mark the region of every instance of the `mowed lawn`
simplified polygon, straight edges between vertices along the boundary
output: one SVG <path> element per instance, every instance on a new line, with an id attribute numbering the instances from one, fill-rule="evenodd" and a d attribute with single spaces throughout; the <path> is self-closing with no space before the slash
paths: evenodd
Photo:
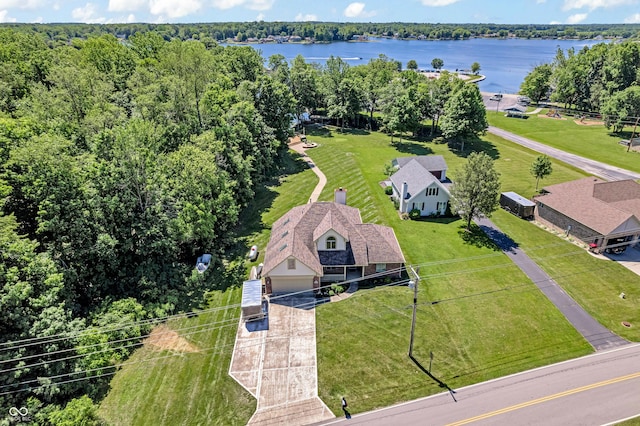
<path id="1" fill-rule="evenodd" d="M 592 352 L 590 347 L 525 276 L 480 233 L 463 232 L 461 220 L 402 221 L 378 183 L 385 178 L 383 166 L 396 156 L 431 154 L 445 155 L 452 179 L 466 157 L 445 145 L 408 141 L 391 145 L 388 135 L 342 133 L 334 131 L 310 134 L 309 139 L 321 145 L 307 152 L 329 179 L 319 200 L 331 201 L 335 187 L 347 188 L 347 204 L 360 208 L 363 221 L 393 226 L 409 264 L 420 265 L 419 304 L 414 350 L 415 358 L 427 369 L 433 352 L 432 374 L 447 386 L 454 388 Z M 191 352 L 145 348 L 137 351 L 111 382 L 111 391 L 101 404 L 100 413 L 109 423 L 118 425 L 153 424 L 245 424 L 255 410 L 256 400 L 227 375 L 239 316 L 240 288 L 211 292 L 208 308 L 228 308 L 202 313 L 196 318 L 173 320 L 168 325 L 199 351 Z M 405 286 L 364 289 L 345 301 L 321 306 L 317 310 L 319 395 L 335 413 L 340 413 L 339 397 L 346 396 L 354 413 L 443 391 L 442 387 L 418 368 L 407 356 L 411 318 L 412 291 Z M 615 331 L 618 316 L 637 323 L 638 292 L 625 288 L 627 299 L 618 299 L 619 289 L 634 284 L 633 277 L 613 262 L 599 261 L 572 244 L 500 210 L 492 218 L 597 318 Z M 299 169 L 260 191 L 242 219 L 243 238 L 237 249 L 239 253 L 258 243 L 261 261 L 272 223 L 292 207 L 306 203 L 318 179 L 312 171 Z M 473 147 L 494 156 L 504 187 L 530 197 L 535 191 L 535 181 L 527 170 L 537 154 L 489 134 Z M 554 162 L 554 173 L 540 184 L 546 185 L 583 177 L 581 172 Z M 633 329 L 619 331 L 626 338 L 640 340 Z M 597 290 L 588 285 L 597 281 Z"/>
<path id="2" fill-rule="evenodd" d="M 241 287 L 232 287 L 224 291 L 212 291 L 209 296 L 207 308 L 195 318 L 185 318 L 169 321 L 166 325 L 193 347 L 191 351 L 169 348 L 162 350 L 146 346 L 136 351 L 111 381 L 111 390 L 100 405 L 99 414 L 111 425 L 245 425 L 256 409 L 256 399 L 228 375 L 240 313 Z M 293 173 L 282 178 L 277 184 L 265 186 L 258 191 L 253 202 L 242 219 L 243 238 L 237 251 L 244 252 L 247 245 L 258 244 L 261 250 L 260 260 L 269 237 L 270 224 L 294 206 L 305 203 L 318 181 L 317 176 L 305 166 L 298 165 Z"/>
<path id="3" fill-rule="evenodd" d="M 582 156 L 633 171 L 640 172 L 640 153 L 632 151 L 627 152 L 627 147 L 618 143 L 622 139 L 627 139 L 633 130 L 633 126 L 625 128 L 624 137 L 614 134 L 602 125 L 588 125 L 576 124 L 577 118 L 563 115 L 561 119 L 548 118 L 545 114 L 548 110 L 544 109 L 540 115 L 532 115 L 527 119 L 506 118 L 504 114 L 493 111 L 487 111 L 487 117 L 490 125 L 498 127 L 567 152 Z"/>
<path id="4" fill-rule="evenodd" d="M 407 155 L 442 154 L 449 165 L 448 175 L 454 179 L 456 171 L 465 162 L 465 156 L 446 145 L 407 141 L 391 145 L 389 137 L 378 133 L 359 135 L 334 131 L 329 134 L 318 133 L 308 138 L 321 146 L 307 152 L 329 179 L 320 200 L 331 200 L 334 189 L 341 186 L 347 189 L 348 204 L 360 208 L 363 220 L 393 226 L 409 264 L 420 265 L 419 306 L 414 351 L 416 359 L 427 369 L 433 352 L 432 374 L 451 388 L 458 387 L 589 353 L 593 350 L 528 278 L 480 234 L 463 232 L 461 220 L 444 219 L 433 221 L 402 221 L 378 183 L 385 178 L 383 166 L 394 157 Z M 317 308 L 317 323 L 320 395 L 334 412 L 340 413 L 339 397 L 345 395 L 355 413 L 443 391 L 442 387 L 418 368 L 407 356 L 411 318 L 412 291 L 405 286 L 363 290 L 347 300 Z M 588 283 L 601 266 L 589 262 L 595 260 L 581 249 L 526 222 L 500 211 L 493 218 L 524 249 L 539 257 L 548 271 L 563 270 L 559 278 Z M 535 180 L 529 173 L 530 165 L 538 154 L 488 134 L 473 147 L 491 154 L 502 176 L 503 190 L 512 190 L 531 197 L 535 191 Z M 582 172 L 554 162 L 554 173 L 542 183 L 551 184 L 583 177 Z M 608 278 L 620 276 L 632 280 L 627 270 L 607 261 Z M 571 269 L 577 258 L 590 268 Z"/>

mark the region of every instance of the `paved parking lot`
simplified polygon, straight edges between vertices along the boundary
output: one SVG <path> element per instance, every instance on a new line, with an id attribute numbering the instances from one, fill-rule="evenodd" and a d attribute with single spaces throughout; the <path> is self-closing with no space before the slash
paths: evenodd
<path id="1" fill-rule="evenodd" d="M 318 397 L 317 386 L 317 369 L 314 297 L 297 297 L 276 298 L 269 303 L 269 315 L 265 320 L 248 323 L 241 322 L 238 328 L 235 346 L 229 374 L 258 399 L 257 410 L 248 425 L 300 425 L 313 423 L 334 418 L 333 414 Z"/>

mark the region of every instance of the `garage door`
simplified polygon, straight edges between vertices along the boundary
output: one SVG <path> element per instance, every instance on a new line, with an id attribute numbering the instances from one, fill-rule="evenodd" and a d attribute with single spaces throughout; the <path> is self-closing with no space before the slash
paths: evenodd
<path id="1" fill-rule="evenodd" d="M 275 294 L 289 293 L 302 291 L 313 290 L 313 276 L 307 277 L 282 277 L 272 276 L 272 293 Z"/>

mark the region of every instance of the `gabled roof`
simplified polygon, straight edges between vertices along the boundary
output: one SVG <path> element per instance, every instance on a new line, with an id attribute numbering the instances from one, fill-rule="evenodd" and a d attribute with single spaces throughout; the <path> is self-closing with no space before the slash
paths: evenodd
<path id="1" fill-rule="evenodd" d="M 593 177 L 589 177 L 543 188 L 546 194 L 536 197 L 536 202 L 547 206 L 581 223 L 591 229 L 603 235 L 607 235 L 613 232 L 621 225 L 628 221 L 640 223 L 640 185 L 631 180 L 608 182 Z"/>
<path id="2" fill-rule="evenodd" d="M 426 188 L 434 184 L 440 187 L 449 194 L 448 189 L 432 174 L 427 170 L 413 157 L 411 161 L 409 161 L 390 177 L 391 181 L 400 191 L 404 182 L 407 182 L 409 199 L 412 198 Z"/>
<path id="3" fill-rule="evenodd" d="M 330 202 L 317 202 L 295 207 L 273 224 L 270 241 L 267 246 L 262 275 L 267 276 L 274 268 L 290 257 L 294 257 L 318 274 L 322 276 L 322 265 L 316 245 L 316 240 L 331 228 L 347 239 L 350 251 L 348 258 L 354 265 L 363 266 L 373 263 L 404 263 L 404 258 L 392 229 L 385 226 L 369 224 L 363 224 L 358 209 L 341 204 Z"/>
<path id="4" fill-rule="evenodd" d="M 401 168 L 403 167 L 411 161 L 416 161 L 424 168 L 428 171 L 432 172 L 437 171 L 447 170 L 447 165 L 445 160 L 443 156 L 439 155 L 422 155 L 424 156 L 400 157 L 393 160 L 393 164 Z"/>

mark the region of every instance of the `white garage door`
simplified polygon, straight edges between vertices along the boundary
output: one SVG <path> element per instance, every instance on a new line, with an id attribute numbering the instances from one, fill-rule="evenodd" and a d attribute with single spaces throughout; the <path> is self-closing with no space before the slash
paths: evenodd
<path id="1" fill-rule="evenodd" d="M 313 290 L 313 276 L 309 277 L 301 276 L 303 277 L 276 277 L 272 276 L 272 293 L 275 294 L 290 293 L 302 291 Z"/>

